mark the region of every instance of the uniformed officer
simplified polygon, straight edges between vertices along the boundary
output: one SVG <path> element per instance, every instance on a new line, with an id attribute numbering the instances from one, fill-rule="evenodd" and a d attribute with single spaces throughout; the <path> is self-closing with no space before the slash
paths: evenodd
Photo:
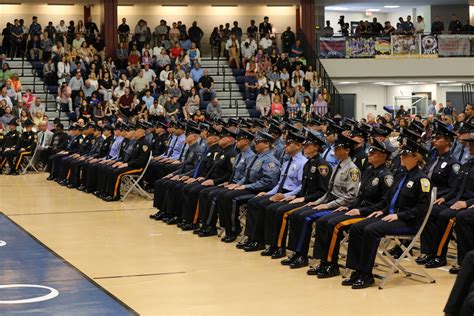
<path id="1" fill-rule="evenodd" d="M 48 158 L 47 170 L 50 174 L 47 179 L 51 181 L 56 179 L 58 170 L 57 164 L 59 163 L 60 159 L 67 156 L 70 152 L 74 152 L 78 149 L 79 143 L 83 141 L 82 133 L 77 124 L 72 124 L 68 130 L 69 137 L 70 139 L 65 149 L 53 155 Z"/>
<path id="2" fill-rule="evenodd" d="M 362 129 L 357 126 L 352 125 L 352 129 L 350 135 L 350 137 L 357 143 L 354 147 L 354 153 L 352 157 L 352 160 L 357 167 L 361 171 L 362 175 L 368 166 L 368 156 L 365 150 L 365 146 L 368 136 L 366 132 Z"/>
<path id="3" fill-rule="evenodd" d="M 202 190 L 199 195 L 199 218 L 203 224 L 197 233 L 200 237 L 212 236 L 217 234 L 216 223 L 217 223 L 218 213 L 216 207 L 217 200 L 219 195 L 228 189 L 237 186 L 237 183 L 244 178 L 246 169 L 254 158 L 255 154 L 250 147 L 251 143 L 254 139 L 254 135 L 244 130 L 240 130 L 237 136 L 236 148 L 239 152 L 235 158 L 232 173 L 228 181 L 218 186 L 209 187 Z"/>
<path id="4" fill-rule="evenodd" d="M 280 164 L 271 151 L 271 145 L 275 140 L 270 134 L 259 131 L 254 141 L 256 154 L 250 163 L 246 168 L 245 177 L 237 183 L 238 185 L 219 195 L 217 202 L 220 224 L 225 230 L 226 234 L 222 241 L 228 243 L 234 242 L 241 232 L 241 228 L 239 220 L 239 207 L 243 205 L 257 194 L 261 192 L 266 192 L 275 186 L 279 177 Z"/>
<path id="5" fill-rule="evenodd" d="M 296 195 L 301 190 L 303 175 L 303 168 L 307 160 L 302 153 L 302 144 L 304 141 L 304 136 L 290 131 L 288 134 L 284 153 L 288 155 L 288 159 L 284 162 L 280 170 L 280 179 L 273 189 L 267 192 L 262 192 L 248 202 L 245 232 L 249 239 L 243 244 L 243 248 L 246 252 L 261 250 L 265 247 L 264 240 L 265 218 L 266 213 L 265 209 L 274 203 L 283 202 L 287 197 Z"/>
<path id="6" fill-rule="evenodd" d="M 466 122 L 462 122 L 459 128 L 456 132 L 457 138 L 452 147 L 451 151 L 455 159 L 456 159 L 462 164 L 466 163 L 473 156 L 469 152 L 469 144 L 464 140 L 470 137 L 470 131 L 474 129 L 474 126 L 468 121 L 464 121 Z"/>
<path id="7" fill-rule="evenodd" d="M 384 143 L 385 145 L 390 151 L 395 152 L 395 148 L 391 143 L 388 137 L 392 134 L 393 130 L 393 129 L 384 124 L 380 124 L 377 126 L 373 126 L 371 130 L 371 136 L 378 141 Z"/>
<path id="8" fill-rule="evenodd" d="M 437 201 L 436 209 L 440 212 L 436 227 L 436 233 L 431 236 L 426 236 L 429 240 L 429 244 L 434 246 L 429 254 L 432 258 L 425 263 L 425 268 L 435 268 L 447 265 L 446 256 L 449 241 L 452 237 L 452 232 L 455 224 L 459 225 L 458 220 L 464 221 L 471 217 L 472 209 L 468 208 L 474 204 L 474 158 L 460 167 L 459 179 L 449 194 Z M 469 144 L 470 153 L 474 155 L 474 145 L 472 144 L 474 136 L 473 131 L 470 138 L 467 139 Z M 472 237 L 472 234 L 467 235 Z"/>
<path id="9" fill-rule="evenodd" d="M 162 219 L 170 225 L 177 224 L 182 225 L 183 221 L 183 217 L 182 210 L 183 200 L 189 197 L 184 196 L 182 191 L 185 185 L 191 184 L 196 181 L 203 181 L 208 172 L 213 168 L 214 162 L 218 160 L 222 154 L 222 149 L 219 145 L 220 137 L 220 131 L 211 126 L 208 131 L 208 135 L 206 140 L 207 144 L 206 150 L 198 161 L 195 168 L 187 173 L 180 176 L 178 180 L 166 184 L 166 191 L 162 190 L 165 194 L 162 205 L 156 205 L 159 209 L 165 212 L 165 214 Z M 155 193 L 157 188 L 155 187 Z M 194 211 L 196 206 L 194 205 Z"/>
<path id="10" fill-rule="evenodd" d="M 25 156 L 32 156 L 35 150 L 37 143 L 37 137 L 36 133 L 32 131 L 33 123 L 30 119 L 24 120 L 25 131 L 23 132 L 18 140 L 18 142 L 12 150 L 5 151 L 1 156 L 6 157 L 10 167 L 9 175 L 19 175 L 18 170 Z"/>
<path id="11" fill-rule="evenodd" d="M 229 181 L 237 153 L 234 146 L 235 140 L 237 134 L 222 126 L 220 134 L 221 139 L 218 144 L 222 151 L 212 159 L 205 159 L 200 173 L 194 177 L 195 181 L 191 181 L 184 186 L 182 190 L 182 206 L 183 224 L 181 227 L 182 230 L 194 230 L 199 228 L 198 222 L 199 216 L 199 208 L 198 201 L 200 191 L 208 187 L 216 186 Z"/>
<path id="12" fill-rule="evenodd" d="M 266 250 L 262 252 L 262 256 L 271 256 L 272 259 L 283 258 L 286 254 L 287 217 L 294 211 L 308 203 L 317 200 L 327 192 L 329 180 L 332 172 L 332 168 L 327 162 L 323 160 L 320 154 L 323 150 L 325 144 L 323 140 L 319 138 L 316 132 L 308 131 L 304 144 L 304 155 L 308 160 L 303 168 L 303 176 L 301 189 L 296 195 L 287 197 L 284 201 L 272 204 L 265 209 L 266 213 L 265 218 L 265 244 L 270 246 Z"/>
<path id="13" fill-rule="evenodd" d="M 2 146 L 0 152 L 0 175 L 3 171 L 3 167 L 4 167 L 7 160 L 8 152 L 16 149 L 15 148 L 15 147 L 18 143 L 20 137 L 20 133 L 16 129 L 18 125 L 16 119 L 12 119 L 8 124 L 9 131 L 7 133 L 4 137 L 3 139 Z M 11 165 L 10 168 L 12 168 Z"/>
<path id="14" fill-rule="evenodd" d="M 120 187 L 121 177 L 124 175 L 136 174 L 142 172 L 150 157 L 150 149 L 145 140 L 145 134 L 146 126 L 139 122 L 136 127 L 135 136 L 136 141 L 134 150 L 127 162 L 118 163 L 117 167 L 109 173 L 103 174 L 106 179 L 106 187 L 104 200 L 109 202 L 112 201 L 118 201 L 120 198 Z"/>
<path id="15" fill-rule="evenodd" d="M 386 197 L 385 208 L 372 213 L 365 219 L 351 226 L 350 233 L 346 267 L 355 271 L 341 283 L 346 286 L 351 286 L 354 290 L 368 287 L 374 283 L 372 272 L 379 243 L 382 237 L 389 235 L 397 235 L 416 234 L 423 220 L 425 213 L 429 207 L 431 186 L 430 181 L 421 169 L 427 151 L 423 146 L 404 138 L 401 156 L 401 162 L 407 171 L 396 178 Z"/>
<path id="16" fill-rule="evenodd" d="M 337 138 L 337 134 L 343 131 L 343 129 L 335 124 L 330 122 L 326 129 L 325 135 L 327 148 L 326 146 L 326 148 L 322 154 L 322 158 L 326 161 L 331 165 L 331 167 L 335 168 L 338 163 L 338 161 L 335 155 L 334 150 L 334 144 Z"/>
<path id="17" fill-rule="evenodd" d="M 452 315 L 456 315 L 467 316 L 474 315 L 474 288 L 471 286 L 474 282 L 474 251 L 470 251 L 462 262 L 462 266 L 457 277 L 447 302 L 444 309 L 445 316 Z"/>
<path id="18" fill-rule="evenodd" d="M 434 149 L 434 155 L 424 169 L 433 186 L 437 188 L 437 199 L 433 208 L 430 216 L 421 236 L 421 253 L 425 255 L 417 259 L 417 264 L 426 264 L 431 258 L 435 251 L 436 244 L 434 238 L 440 213 L 445 207 L 441 201 L 446 201 L 446 197 L 456 185 L 458 181 L 458 177 L 460 169 L 460 165 L 450 152 L 451 142 L 453 141 L 455 134 L 449 130 L 445 124 L 436 120 L 435 123 L 435 129 L 432 136 L 432 145 Z"/>
<path id="19" fill-rule="evenodd" d="M 360 171 L 351 160 L 351 156 L 355 142 L 350 138 L 339 134 L 335 144 L 335 154 L 339 162 L 333 172 L 330 180 L 327 193 L 316 201 L 305 204 L 307 205 L 289 216 L 290 226 L 290 232 L 288 248 L 294 251 L 294 255 L 282 261 L 282 265 L 289 265 L 291 269 L 300 268 L 308 265 L 308 251 L 312 228 L 312 223 L 323 216 L 342 206 L 346 206 L 357 198 L 360 184 Z"/>
<path id="20" fill-rule="evenodd" d="M 283 143 L 282 137 L 283 131 L 279 126 L 279 125 L 273 123 L 269 126 L 268 130 L 268 134 L 270 134 L 275 140 L 273 144 L 273 152 L 276 159 L 281 163 L 285 154 L 284 147 L 285 149 L 284 141 Z"/>
<path id="21" fill-rule="evenodd" d="M 327 278 L 339 275 L 338 256 L 339 258 L 339 247 L 343 236 L 342 232 L 348 230 L 352 224 L 362 220 L 372 212 L 383 208 L 385 201 L 385 195 L 393 183 L 393 177 L 387 168 L 386 163 L 391 154 L 390 149 L 383 143 L 373 139 L 369 152 L 368 158 L 370 166 L 362 173 L 361 189 L 357 198 L 348 205 L 337 208 L 334 212 L 321 218 L 316 221 L 316 234 L 313 258 L 321 259 L 320 265 L 315 268 L 311 268 L 308 272 L 309 275 L 316 275 L 320 278 Z"/>
<path id="22" fill-rule="evenodd" d="M 183 158 L 183 162 L 178 169 L 155 181 L 154 200 L 154 205 L 159 211 L 149 217 L 156 220 L 161 220 L 166 213 L 162 209 L 166 193 L 167 186 L 185 176 L 189 176 L 193 173 L 206 149 L 205 145 L 199 143 L 199 138 L 201 131 L 200 129 L 192 125 L 188 124 L 186 127 L 186 137 L 185 142 L 189 149 L 186 152 Z"/>

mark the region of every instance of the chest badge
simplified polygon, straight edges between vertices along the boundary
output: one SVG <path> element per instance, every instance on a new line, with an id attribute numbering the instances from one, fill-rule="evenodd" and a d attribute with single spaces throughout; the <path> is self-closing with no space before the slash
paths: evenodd
<path id="1" fill-rule="evenodd" d="M 374 178 L 372 181 L 372 186 L 377 186 L 379 182 L 379 178 Z"/>
<path id="2" fill-rule="evenodd" d="M 460 165 L 458 164 L 453 164 L 452 167 L 454 173 L 457 174 L 459 173 L 460 169 Z"/>
<path id="3" fill-rule="evenodd" d="M 443 162 L 440 167 L 442 168 L 440 169 L 444 169 L 447 165 L 447 162 Z"/>
<path id="4" fill-rule="evenodd" d="M 315 165 L 314 167 L 313 165 L 310 170 L 311 173 L 315 173 L 316 169 Z"/>
<path id="5" fill-rule="evenodd" d="M 413 181 L 409 181 L 407 184 L 407 188 L 412 188 L 414 183 Z"/>

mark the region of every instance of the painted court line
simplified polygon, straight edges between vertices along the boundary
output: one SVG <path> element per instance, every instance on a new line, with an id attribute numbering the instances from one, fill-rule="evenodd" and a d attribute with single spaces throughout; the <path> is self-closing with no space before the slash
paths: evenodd
<path id="1" fill-rule="evenodd" d="M 96 277 L 92 278 L 95 280 L 106 279 L 127 278 L 136 277 L 157 276 L 162 275 L 166 275 L 183 274 L 187 272 L 181 271 L 178 272 L 170 272 L 156 273 L 142 274 L 128 275 L 108 276 Z"/>
<path id="2" fill-rule="evenodd" d="M 52 215 L 59 214 L 57 215 L 66 214 L 73 214 L 90 213 L 111 212 L 131 211 L 142 210 L 150 210 L 154 208 L 132 208 L 130 209 L 108 209 L 94 210 L 74 211 L 66 212 L 68 211 L 60 212 L 52 212 L 32 213 L 20 213 L 8 214 L 8 216 L 16 216 L 47 215 Z"/>

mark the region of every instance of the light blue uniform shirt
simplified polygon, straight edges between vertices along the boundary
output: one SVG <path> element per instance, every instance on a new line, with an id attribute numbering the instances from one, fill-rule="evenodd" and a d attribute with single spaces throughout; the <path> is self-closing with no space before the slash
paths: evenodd
<path id="1" fill-rule="evenodd" d="M 303 172 L 304 166 L 307 162 L 307 158 L 303 156 L 302 152 L 300 152 L 288 160 L 284 162 L 280 170 L 281 170 L 280 179 L 276 185 L 271 191 L 267 192 L 267 195 L 273 195 L 277 193 L 280 186 L 280 184 L 285 176 L 285 172 L 287 168 L 291 159 L 291 163 L 288 169 L 286 178 L 283 184 L 283 189 L 290 192 L 284 193 L 285 197 L 290 196 L 296 196 L 300 191 L 302 186 Z"/>

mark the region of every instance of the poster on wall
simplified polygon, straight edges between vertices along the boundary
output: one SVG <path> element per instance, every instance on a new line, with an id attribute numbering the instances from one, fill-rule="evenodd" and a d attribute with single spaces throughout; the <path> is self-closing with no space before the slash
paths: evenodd
<path id="1" fill-rule="evenodd" d="M 417 35 L 394 35 L 391 37 L 392 55 L 416 55 L 420 53 L 419 36 Z"/>
<path id="2" fill-rule="evenodd" d="M 353 58 L 374 57 L 375 55 L 375 39 L 372 37 L 347 37 L 346 42 L 346 58 Z"/>
<path id="3" fill-rule="evenodd" d="M 437 36 L 435 35 L 422 35 L 421 40 L 421 51 L 422 55 L 437 55 L 438 53 L 438 43 Z"/>
<path id="4" fill-rule="evenodd" d="M 440 35 L 438 38 L 439 52 L 439 56 L 446 57 L 451 57 L 455 56 L 457 57 L 466 56 L 470 56 L 471 52 L 471 40 L 472 35 L 456 35 Z"/>
<path id="5" fill-rule="evenodd" d="M 344 37 L 320 37 L 320 58 L 344 58 L 346 51 L 346 41 Z"/>
<path id="6" fill-rule="evenodd" d="M 390 55 L 391 53 L 391 38 L 389 37 L 377 37 L 375 41 L 375 54 L 378 55 Z"/>

